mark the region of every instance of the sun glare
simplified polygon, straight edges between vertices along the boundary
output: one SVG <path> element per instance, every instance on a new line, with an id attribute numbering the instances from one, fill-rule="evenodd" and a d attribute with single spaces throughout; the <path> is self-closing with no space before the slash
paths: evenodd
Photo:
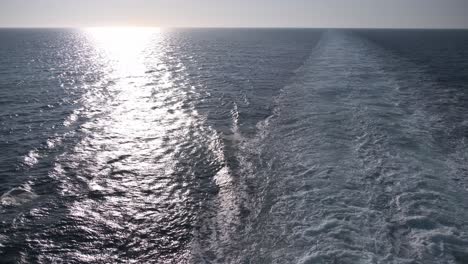
<path id="1" fill-rule="evenodd" d="M 159 35 L 160 29 L 158 28 L 142 27 L 95 27 L 93 28 L 86 28 L 85 31 L 94 43 L 95 47 L 101 52 L 103 52 L 112 63 L 119 70 L 129 73 L 134 72 L 142 66 L 139 59 L 147 46 L 151 41 Z"/>

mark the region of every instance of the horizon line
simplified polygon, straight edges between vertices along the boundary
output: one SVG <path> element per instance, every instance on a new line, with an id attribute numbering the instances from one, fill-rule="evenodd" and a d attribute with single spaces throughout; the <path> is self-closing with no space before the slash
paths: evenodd
<path id="1" fill-rule="evenodd" d="M 0 29 L 74 29 L 97 28 L 149 28 L 172 29 L 391 29 L 397 29 L 404 30 L 402 29 L 413 30 L 468 30 L 468 27 L 317 27 L 295 26 L 134 26 L 128 25 L 130 26 L 0 26 Z"/>

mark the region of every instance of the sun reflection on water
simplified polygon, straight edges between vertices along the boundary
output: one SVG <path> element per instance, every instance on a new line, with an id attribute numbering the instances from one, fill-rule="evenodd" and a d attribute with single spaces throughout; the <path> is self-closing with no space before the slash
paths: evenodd
<path id="1" fill-rule="evenodd" d="M 92 97 L 86 104 L 96 108 L 96 112 L 107 111 L 105 115 L 89 124 L 93 128 L 98 128 L 103 141 L 95 143 L 104 144 L 106 149 L 114 151 L 100 151 L 95 154 L 104 160 L 124 153 L 132 155 L 133 159 L 139 163 L 134 169 L 138 171 L 145 168 L 151 170 L 154 164 L 147 164 L 141 160 L 140 154 L 147 155 L 161 149 L 162 137 L 168 130 L 178 130 L 184 127 L 176 127 L 178 124 L 177 120 L 191 120 L 190 116 L 176 115 L 167 116 L 167 113 L 175 101 L 181 102 L 186 99 L 183 92 L 179 92 L 180 86 L 174 84 L 172 74 L 167 63 L 173 64 L 166 58 L 167 46 L 163 39 L 159 28 L 151 28 L 127 27 L 123 28 L 89 28 L 85 31 L 98 54 L 96 59 L 101 60 L 106 68 L 106 78 L 110 84 L 102 88 L 108 91 L 109 98 L 104 102 L 95 102 Z M 145 141 L 149 137 L 152 141 Z"/>
<path id="2" fill-rule="evenodd" d="M 111 239 L 127 243 L 119 248 L 119 252 L 140 252 L 134 256 L 161 256 L 168 253 L 164 249 L 169 249 L 180 257 L 185 255 L 189 247 L 188 242 L 193 231 L 192 226 L 207 193 L 215 193 L 218 187 L 226 189 L 231 185 L 229 168 L 221 169 L 225 163 L 221 141 L 218 132 L 206 124 L 204 115 L 197 110 L 196 103 L 204 98 L 203 85 L 190 78 L 190 69 L 185 66 L 190 57 L 174 48 L 169 38 L 157 28 L 90 28 L 85 30 L 87 48 L 91 46 L 91 55 L 102 72 L 101 78 L 95 83 L 80 88 L 87 90 L 81 101 L 83 109 L 79 109 L 86 121 L 79 126 L 82 137 L 72 150 L 61 157 L 56 174 L 67 174 L 59 168 L 73 168 L 73 174 L 64 177 L 62 188 L 65 195 L 87 198 L 74 201 L 69 208 L 69 217 L 77 222 L 88 224 L 78 227 L 97 235 L 90 240 L 99 245 L 103 235 L 115 234 Z M 224 223 L 227 218 L 235 218 L 236 213 L 227 208 L 235 207 L 234 193 L 221 189 L 222 199 L 214 201 L 212 205 L 230 211 L 220 215 L 216 221 Z M 91 253 L 84 256 L 98 263 L 101 259 Z"/>
<path id="3" fill-rule="evenodd" d="M 154 42 L 156 38 L 160 35 L 160 28 L 142 27 L 96 27 L 85 29 L 86 34 L 89 36 L 94 45 L 113 65 L 118 74 L 136 74 L 144 72 L 144 66 L 141 58 L 149 44 Z"/>

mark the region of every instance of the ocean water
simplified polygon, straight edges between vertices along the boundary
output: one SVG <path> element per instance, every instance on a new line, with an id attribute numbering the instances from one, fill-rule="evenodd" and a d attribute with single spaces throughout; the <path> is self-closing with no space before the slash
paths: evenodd
<path id="1" fill-rule="evenodd" d="M 285 263 L 310 264 L 419 263 L 423 264 L 468 263 L 468 31 L 457 30 L 205 29 L 96 28 L 83 30 L 61 29 L 0 29 L 0 263 Z"/>

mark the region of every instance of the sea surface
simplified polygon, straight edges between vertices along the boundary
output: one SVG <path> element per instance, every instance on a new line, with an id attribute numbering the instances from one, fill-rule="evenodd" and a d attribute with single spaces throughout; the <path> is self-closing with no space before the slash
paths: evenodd
<path id="1" fill-rule="evenodd" d="M 0 263 L 117 263 L 360 264 L 464 264 L 468 263 L 468 30 L 208 29 L 94 28 L 88 29 L 0 29 Z"/>

